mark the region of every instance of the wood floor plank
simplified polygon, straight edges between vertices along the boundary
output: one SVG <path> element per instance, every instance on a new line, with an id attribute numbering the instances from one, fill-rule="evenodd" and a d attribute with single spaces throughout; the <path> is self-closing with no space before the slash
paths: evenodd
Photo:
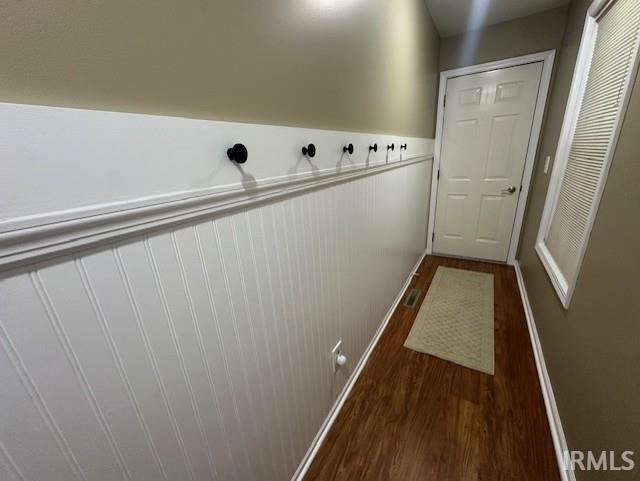
<path id="1" fill-rule="evenodd" d="M 507 480 L 560 481 L 529 337 L 514 270 L 509 266 L 440 257 L 426 256 L 407 290 L 419 288 L 422 292 L 414 308 L 398 307 L 308 471 L 304 481 L 490 481 Z M 492 376 L 402 347 L 437 269 L 439 265 L 490 273 L 494 275 L 495 301 L 495 375 Z"/>

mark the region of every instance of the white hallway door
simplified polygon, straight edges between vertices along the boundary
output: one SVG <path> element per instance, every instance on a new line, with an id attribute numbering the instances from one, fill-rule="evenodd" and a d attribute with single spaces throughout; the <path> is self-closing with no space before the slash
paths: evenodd
<path id="1" fill-rule="evenodd" d="M 528 64 L 451 78 L 447 80 L 433 246 L 436 253 L 506 262 L 510 245 L 517 206 L 520 196 L 522 179 L 542 73 L 543 62 Z"/>

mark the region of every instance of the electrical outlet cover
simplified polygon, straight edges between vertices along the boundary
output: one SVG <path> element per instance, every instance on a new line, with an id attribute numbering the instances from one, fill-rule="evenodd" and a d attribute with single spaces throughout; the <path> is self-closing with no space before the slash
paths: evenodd
<path id="1" fill-rule="evenodd" d="M 339 340 L 332 350 L 331 353 L 332 367 L 334 374 L 336 371 L 337 361 L 337 357 L 340 353 L 341 348 L 342 344 L 342 340 Z"/>

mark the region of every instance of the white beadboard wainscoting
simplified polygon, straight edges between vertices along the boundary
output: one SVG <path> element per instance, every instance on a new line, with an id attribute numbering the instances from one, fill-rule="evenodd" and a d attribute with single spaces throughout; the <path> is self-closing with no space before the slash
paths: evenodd
<path id="1" fill-rule="evenodd" d="M 425 246 L 433 142 L 427 139 L 395 139 L 415 146 L 405 160 L 353 156 L 352 167 L 343 168 L 340 154 L 318 158 L 316 168 L 293 153 L 305 140 L 323 149 L 350 139 L 362 149 L 370 139 L 387 142 L 388 136 L 236 124 L 232 141 L 246 142 L 250 155 L 244 172 L 257 180 L 250 185 L 237 185 L 237 168 L 227 160 L 212 160 L 208 177 L 196 166 L 212 133 L 216 150 L 224 146 L 216 122 L 46 108 L 9 107 L 37 120 L 12 128 L 17 137 L 6 136 L 5 121 L 17 118 L 2 111 L 3 186 L 11 184 L 13 195 L 34 196 L 24 204 L 3 191 L 0 252 L 0 479 L 15 481 L 228 481 L 290 480 L 298 471 L 327 419 Z M 38 110 L 56 118 L 58 134 L 71 123 L 77 144 L 64 156 L 66 146 L 47 131 Z M 112 174 L 130 190 L 109 192 L 108 165 L 74 170 L 81 157 L 88 164 L 114 161 Z M 333 373 L 331 350 L 341 338 L 348 363 Z M 272 143 L 264 154 L 251 146 L 246 128 Z M 158 165 L 150 171 L 165 178 L 146 180 L 147 149 L 153 150 Z M 297 164 L 306 165 L 306 177 L 284 175 Z M 288 148 L 291 152 L 264 168 L 261 162 Z M 182 147 L 172 144 L 173 126 L 183 122 L 195 124 L 174 131 Z M 146 121 L 166 123 L 159 135 Z M 59 183 L 61 193 L 37 192 Z M 186 148 L 188 138 L 199 145 L 197 154 Z M 132 124 L 141 123 L 126 130 L 112 115 Z M 95 119 L 73 124 L 83 113 Z M 34 172 L 40 164 L 51 179 Z M 40 177 L 40 185 L 31 185 L 29 175 Z M 101 121 L 104 136 L 94 133 Z M 14 155 L 26 163 L 22 172 Z M 271 138 L 272 129 L 286 133 Z M 157 141 L 162 148 L 146 145 Z"/>

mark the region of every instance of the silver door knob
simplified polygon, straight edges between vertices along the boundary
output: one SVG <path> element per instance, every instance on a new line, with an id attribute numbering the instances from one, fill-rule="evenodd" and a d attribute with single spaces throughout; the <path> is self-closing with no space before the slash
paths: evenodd
<path id="1" fill-rule="evenodd" d="M 516 186 L 511 186 L 509 187 L 501 190 L 502 195 L 503 194 L 507 194 L 511 195 L 515 193 L 516 189 Z"/>

